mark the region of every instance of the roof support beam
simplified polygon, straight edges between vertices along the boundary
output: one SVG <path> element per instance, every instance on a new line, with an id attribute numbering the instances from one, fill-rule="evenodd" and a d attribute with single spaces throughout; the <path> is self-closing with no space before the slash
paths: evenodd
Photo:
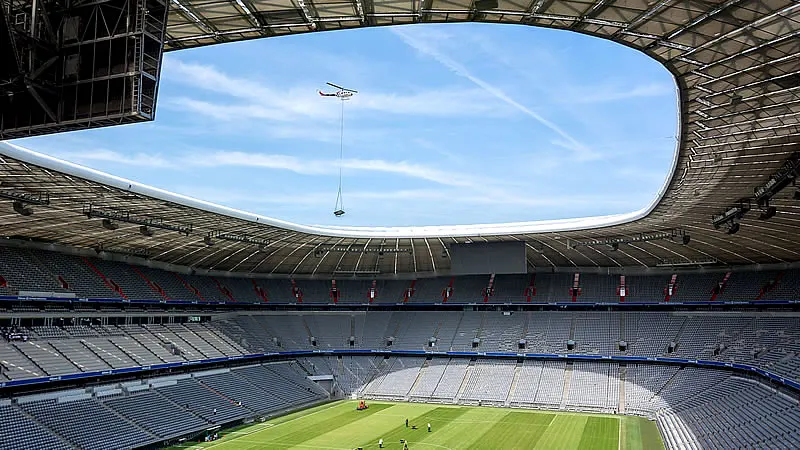
<path id="1" fill-rule="evenodd" d="M 311 274 L 315 275 L 319 269 L 320 265 L 324 262 L 325 258 L 331 253 L 329 252 L 324 252 L 321 256 L 319 261 L 316 265 L 314 269 Z M 345 238 L 340 238 L 334 245 L 334 247 L 338 246 L 343 242 Z"/>
<path id="2" fill-rule="evenodd" d="M 702 23 L 727 9 L 740 3 L 744 0 L 728 0 L 714 9 L 703 14 L 702 14 L 687 24 L 668 34 L 665 38 L 667 40 L 671 40 L 694 27 Z"/>
<path id="3" fill-rule="evenodd" d="M 436 272 L 436 265 L 434 257 L 429 243 L 427 238 L 423 238 L 424 241 L 426 246 L 431 260 L 433 273 L 434 272 Z"/>
<path id="4" fill-rule="evenodd" d="M 317 244 L 305 254 L 295 266 L 289 274 L 294 275 L 302 266 L 305 261 L 310 255 L 315 254 L 318 248 L 322 245 L 328 242 L 328 240 L 323 240 Z"/>
<path id="5" fill-rule="evenodd" d="M 528 9 L 530 15 L 533 15 L 545 12 L 551 7 L 555 0 L 534 0 L 530 5 Z"/>
<path id="6" fill-rule="evenodd" d="M 365 243 L 361 252 L 357 260 L 354 271 L 357 273 L 362 259 L 365 253 L 365 251 L 369 245 L 372 239 L 368 239 L 366 243 Z"/>
<path id="7" fill-rule="evenodd" d="M 583 27 L 586 22 L 586 19 L 592 19 L 605 10 L 610 2 L 610 0 L 598 0 L 584 15 L 580 17 L 578 21 L 573 24 L 570 29 L 574 30 Z"/>
<path id="8" fill-rule="evenodd" d="M 643 12 L 633 19 L 625 29 L 618 32 L 614 35 L 621 33 L 623 31 L 630 31 L 634 30 L 639 26 L 671 4 L 676 0 L 662 0 L 657 3 L 651 8 Z"/>
<path id="9" fill-rule="evenodd" d="M 181 12 L 182 15 L 200 27 L 207 31 L 212 33 L 216 36 L 220 35 L 220 31 L 210 22 L 208 20 L 197 13 L 191 8 L 185 5 L 179 0 L 169 0 L 176 5 Z"/>
<path id="10" fill-rule="evenodd" d="M 745 31 L 749 30 L 776 18 L 781 17 L 790 12 L 797 9 L 800 9 L 800 3 L 793 3 L 793 4 L 776 12 L 767 15 L 761 18 L 736 29 L 732 30 L 727 33 L 709 41 L 699 45 L 692 50 L 681 56 L 688 56 L 695 52 L 712 46 L 728 40 Z"/>
<path id="11" fill-rule="evenodd" d="M 700 66 L 692 72 L 700 74 L 708 69 L 731 61 L 735 59 L 745 57 L 754 52 L 764 49 L 768 50 L 773 47 L 777 47 L 778 45 L 791 40 L 800 36 L 800 30 L 795 31 L 795 32 L 767 41 L 761 43 L 757 45 L 750 47 L 745 50 L 735 53 L 731 55 Z"/>
<path id="12" fill-rule="evenodd" d="M 364 24 L 370 26 L 374 26 L 376 23 L 374 13 L 374 0 L 354 0 L 357 6 L 361 7 L 360 15 L 362 15 Z"/>

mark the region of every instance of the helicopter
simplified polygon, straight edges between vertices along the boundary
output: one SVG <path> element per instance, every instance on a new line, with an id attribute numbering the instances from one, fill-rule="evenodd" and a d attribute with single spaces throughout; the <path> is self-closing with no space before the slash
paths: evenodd
<path id="1" fill-rule="evenodd" d="M 337 91 L 333 93 L 325 93 L 321 91 L 318 91 L 321 96 L 328 97 L 336 97 L 343 101 L 349 100 L 355 93 L 358 93 L 358 91 L 350 89 L 345 88 L 335 84 L 328 82 L 326 84 L 332 87 L 337 89 Z"/>
<path id="2" fill-rule="evenodd" d="M 335 97 L 341 100 L 340 146 L 339 165 L 339 182 L 335 208 L 333 214 L 337 217 L 342 217 L 345 213 L 343 206 L 342 187 L 342 171 L 343 149 L 344 115 L 344 102 L 350 99 L 355 94 L 359 92 L 328 82 L 326 84 L 338 90 L 333 93 L 325 93 L 321 91 L 318 91 L 321 96 L 326 97 Z"/>

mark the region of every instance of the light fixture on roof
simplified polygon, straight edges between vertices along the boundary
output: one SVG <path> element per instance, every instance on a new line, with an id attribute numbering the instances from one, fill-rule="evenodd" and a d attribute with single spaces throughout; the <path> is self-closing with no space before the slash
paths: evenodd
<path id="1" fill-rule="evenodd" d="M 476 10 L 485 10 L 496 9 L 498 6 L 498 0 L 475 0 L 474 6 Z"/>
<path id="2" fill-rule="evenodd" d="M 738 221 L 734 221 L 729 224 L 726 233 L 730 235 L 736 234 L 740 229 L 740 225 Z"/>
<path id="3" fill-rule="evenodd" d="M 667 259 L 663 260 L 656 264 L 657 267 L 670 267 L 693 266 L 698 266 L 718 264 L 720 262 L 714 258 L 698 259 L 693 259 L 679 258 L 677 259 Z"/>
<path id="4" fill-rule="evenodd" d="M 88 203 L 83 206 L 83 213 L 88 219 L 99 218 L 113 220 L 118 222 L 129 223 L 146 227 L 178 232 L 187 236 L 192 233 L 192 225 L 187 226 L 165 222 L 163 219 L 155 217 L 143 217 L 131 214 L 130 212 L 119 208 L 115 208 L 99 206 Z"/>
<path id="5" fill-rule="evenodd" d="M 143 225 L 139 227 L 139 233 L 143 236 L 148 237 L 152 237 L 154 233 L 153 232 L 152 230 L 145 225 Z"/>
<path id="6" fill-rule="evenodd" d="M 0 191 L 0 198 L 4 198 L 13 200 L 12 206 L 15 212 L 23 216 L 28 216 L 32 215 L 34 211 L 29 205 L 38 205 L 42 206 L 50 204 L 49 193 L 46 192 L 33 194 L 25 192 L 4 191 Z"/>
<path id="7" fill-rule="evenodd" d="M 781 167 L 774 172 L 762 186 L 755 188 L 753 198 L 758 206 L 764 207 L 768 205 L 770 199 L 791 184 L 794 184 L 800 169 L 800 153 L 795 152 L 783 163 Z"/>
<path id="8" fill-rule="evenodd" d="M 408 248 L 404 248 L 400 247 L 396 248 L 390 247 L 365 247 L 358 245 L 353 244 L 349 245 L 329 246 L 319 246 L 315 252 L 315 256 L 319 251 L 320 255 L 324 252 L 336 252 L 359 253 L 377 253 L 381 255 L 385 253 L 409 253 L 412 251 Z"/>
<path id="9" fill-rule="evenodd" d="M 119 229 L 119 225 L 109 219 L 103 219 L 102 222 L 102 227 L 106 229 L 111 231 Z"/>
<path id="10" fill-rule="evenodd" d="M 612 251 L 618 250 L 621 244 L 628 244 L 661 240 L 670 240 L 675 241 L 679 238 L 684 245 L 688 244 L 690 240 L 688 233 L 684 230 L 679 228 L 673 228 L 660 231 L 638 233 L 630 235 L 583 241 L 575 241 L 567 240 L 567 247 L 573 249 L 583 246 L 593 247 L 602 246 L 606 246 L 610 247 Z"/>
<path id="11" fill-rule="evenodd" d="M 772 206 L 770 206 L 768 202 L 761 208 L 761 213 L 758 218 L 761 220 L 767 220 L 775 216 L 777 211 L 776 207 Z"/>
<path id="12" fill-rule="evenodd" d="M 204 244 L 210 247 L 214 245 L 214 243 L 210 235 L 206 235 L 203 240 Z"/>
<path id="13" fill-rule="evenodd" d="M 218 239 L 235 242 L 238 242 L 256 245 L 260 247 L 265 247 L 269 246 L 270 242 L 268 239 L 258 237 L 243 233 L 216 231 L 212 231 L 208 236 Z"/>
<path id="14" fill-rule="evenodd" d="M 100 243 L 95 250 L 100 249 L 99 252 L 112 253 L 128 256 L 133 256 L 145 258 L 149 257 L 149 252 L 146 248 L 140 247 L 107 247 Z"/>
<path id="15" fill-rule="evenodd" d="M 23 202 L 17 200 L 13 202 L 13 207 L 14 211 L 23 216 L 29 216 L 33 214 L 33 209 L 29 207 L 26 207 Z"/>
<path id="16" fill-rule="evenodd" d="M 727 234 L 733 234 L 738 231 L 739 222 L 751 208 L 750 199 L 745 198 L 739 200 L 738 204 L 729 208 L 721 214 L 712 217 L 712 224 L 716 230 L 726 225 L 729 231 L 734 223 L 737 225 L 734 232 L 730 232 Z"/>
<path id="17" fill-rule="evenodd" d="M 796 200 L 800 200 L 800 188 L 799 188 L 797 189 L 796 189 L 793 195 L 793 199 Z"/>

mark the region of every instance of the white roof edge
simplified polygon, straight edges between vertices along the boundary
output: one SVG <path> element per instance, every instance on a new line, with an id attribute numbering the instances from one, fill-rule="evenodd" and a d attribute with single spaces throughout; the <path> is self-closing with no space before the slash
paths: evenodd
<path id="1" fill-rule="evenodd" d="M 679 154 L 679 141 L 677 141 L 669 174 L 657 194 L 648 206 L 630 213 L 580 218 L 489 224 L 401 227 L 375 227 L 302 225 L 235 209 L 149 186 L 27 149 L 18 145 L 7 142 L 0 142 L 0 155 L 4 155 L 27 163 L 145 196 L 243 220 L 273 226 L 304 233 L 347 238 L 423 238 L 495 236 L 518 234 L 531 234 L 555 232 L 578 231 L 624 224 L 644 218 L 657 206 L 666 192 L 676 170 Z M 680 110 L 680 92 L 678 92 L 678 137 L 681 131 Z"/>

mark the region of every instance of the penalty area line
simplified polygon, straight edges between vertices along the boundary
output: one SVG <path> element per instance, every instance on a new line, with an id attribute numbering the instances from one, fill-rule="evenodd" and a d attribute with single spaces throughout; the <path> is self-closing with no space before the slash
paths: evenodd
<path id="1" fill-rule="evenodd" d="M 239 436 L 235 436 L 230 439 L 224 439 L 217 443 L 202 448 L 206 449 L 213 448 L 244 438 L 246 436 L 254 434 L 286 424 L 300 419 L 305 418 L 341 405 L 343 404 L 338 402 L 333 402 L 328 406 L 308 414 L 303 415 L 275 424 L 269 423 L 255 430 L 248 432 L 239 432 L 244 433 Z M 245 440 L 240 442 L 246 442 Z"/>

